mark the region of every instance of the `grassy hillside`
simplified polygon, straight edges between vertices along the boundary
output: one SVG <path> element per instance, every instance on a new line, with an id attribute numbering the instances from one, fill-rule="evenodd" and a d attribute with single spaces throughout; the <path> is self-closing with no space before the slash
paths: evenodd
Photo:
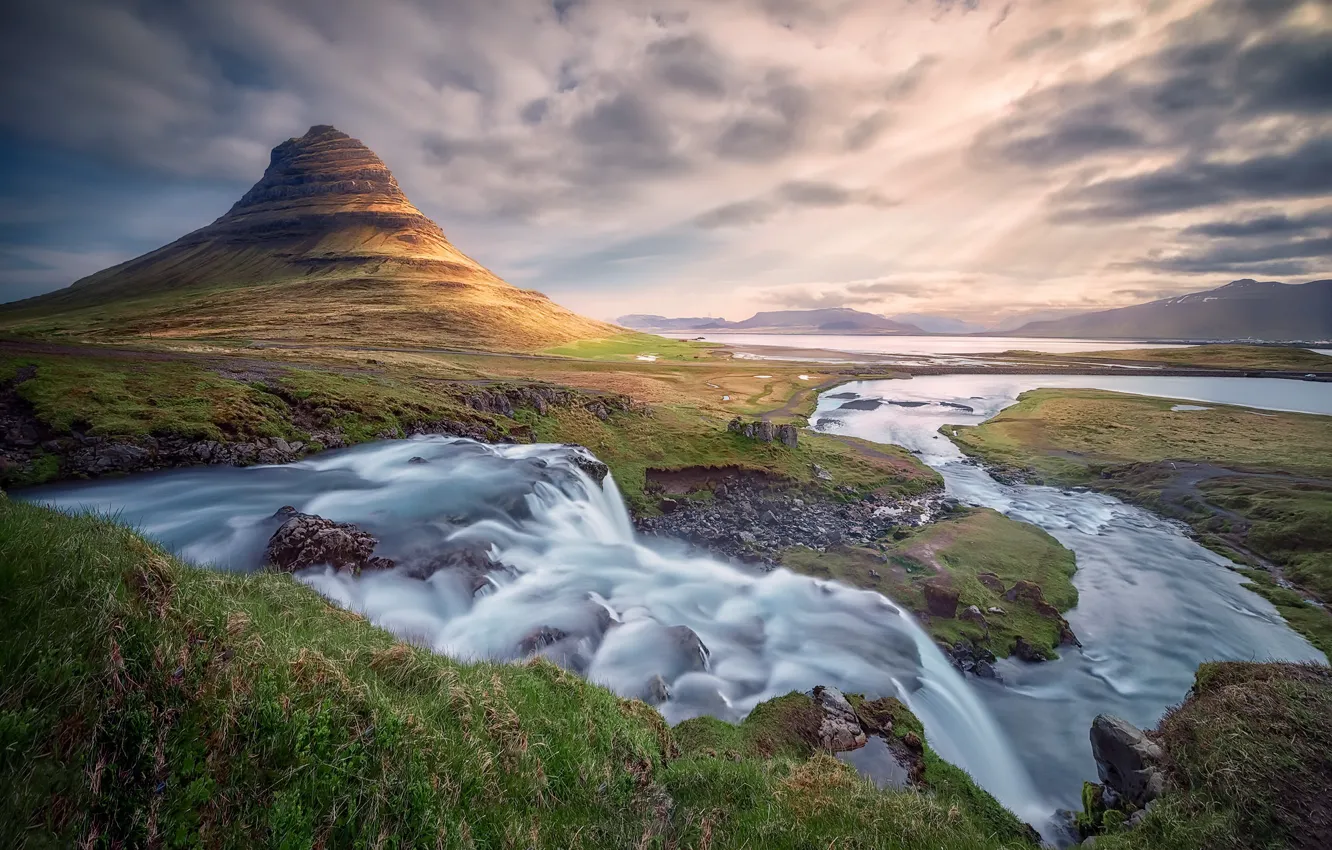
<path id="1" fill-rule="evenodd" d="M 657 713 L 540 662 L 523 665 L 461 664 L 401 643 L 281 574 L 238 576 L 185 567 L 125 529 L 101 520 L 73 517 L 0 499 L 0 682 L 0 846 L 321 846 L 488 848 L 667 847 L 1012 848 L 1026 846 L 1018 823 L 954 769 L 937 768 L 934 791 L 879 792 L 838 761 L 801 752 L 721 758 L 687 742 L 683 750 Z"/>
<path id="2" fill-rule="evenodd" d="M 1055 484 L 1085 484 L 1112 493 L 1191 524 L 1201 541 L 1244 565 L 1273 567 L 1277 574 L 1301 586 L 1303 594 L 1282 587 L 1271 572 L 1249 570 L 1254 589 L 1274 603 L 1290 623 L 1323 651 L 1332 654 L 1332 614 L 1325 607 L 1332 602 L 1332 522 L 1332 417 L 1263 411 L 1220 405 L 1201 405 L 1205 410 L 1173 410 L 1178 401 L 1089 390 L 1038 390 L 1022 394 L 1017 403 L 982 425 L 942 428 L 964 451 L 987 462 Z M 1323 605 L 1307 603 L 1306 595 L 1321 601 Z"/>

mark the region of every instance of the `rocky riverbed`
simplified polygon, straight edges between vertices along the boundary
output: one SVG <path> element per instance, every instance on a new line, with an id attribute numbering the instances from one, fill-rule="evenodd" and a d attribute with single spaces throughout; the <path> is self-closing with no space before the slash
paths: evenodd
<path id="1" fill-rule="evenodd" d="M 929 522 L 956 507 L 956 501 L 945 497 L 941 491 L 903 499 L 871 495 L 860 499 L 850 490 L 839 497 L 793 490 L 737 474 L 712 485 L 711 489 L 675 497 L 664 497 L 658 502 L 662 514 L 637 518 L 634 524 L 642 534 L 680 539 L 713 554 L 775 568 L 782 550 L 801 545 L 820 551 L 839 545 L 866 546 Z"/>

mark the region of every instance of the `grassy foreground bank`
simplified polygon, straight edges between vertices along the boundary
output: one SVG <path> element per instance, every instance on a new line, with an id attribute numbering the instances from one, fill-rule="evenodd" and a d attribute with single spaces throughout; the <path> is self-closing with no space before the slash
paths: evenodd
<path id="1" fill-rule="evenodd" d="M 662 847 L 1016 848 L 1026 846 L 1022 826 L 954 768 L 935 761 L 926 770 L 930 791 L 879 792 L 836 760 L 793 744 L 775 752 L 718 753 L 695 736 L 676 736 L 651 707 L 617 697 L 541 661 L 524 665 L 462 664 L 401 643 L 281 574 L 238 576 L 186 567 L 123 528 L 99 519 L 73 517 L 0 499 L 0 792 L 0 846 L 326 846 L 487 848 Z"/>
<path id="2" fill-rule="evenodd" d="M 947 426 L 942 430 L 966 452 L 996 466 L 1059 485 L 1086 485 L 1114 494 L 1190 524 L 1201 541 L 1245 566 L 1268 566 L 1303 589 L 1304 595 L 1279 586 L 1271 571 L 1249 570 L 1253 589 L 1273 602 L 1288 621 L 1327 654 L 1332 655 L 1332 618 L 1325 606 L 1332 601 L 1332 417 L 1264 411 L 1221 405 L 1188 405 L 1182 410 L 1178 401 L 1093 390 L 1041 390 L 1022 393 L 1017 403 L 979 426 Z M 1312 596 L 1323 605 L 1307 603 L 1303 595 Z"/>

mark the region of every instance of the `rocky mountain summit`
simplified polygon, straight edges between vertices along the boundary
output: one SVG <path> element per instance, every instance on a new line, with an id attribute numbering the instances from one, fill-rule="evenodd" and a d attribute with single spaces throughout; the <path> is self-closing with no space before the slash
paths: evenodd
<path id="1" fill-rule="evenodd" d="M 99 340 L 137 336 L 249 338 L 303 342 L 353 342 L 357 344 L 443 345 L 500 350 L 534 350 L 582 338 L 609 336 L 620 331 L 615 326 L 588 319 L 556 305 L 541 293 L 512 287 L 455 247 L 440 228 L 409 201 L 385 163 L 360 141 L 328 125 L 319 125 L 274 147 L 264 176 L 219 219 L 161 248 L 78 281 L 68 288 L 0 308 L 0 329 L 68 333 Z"/>

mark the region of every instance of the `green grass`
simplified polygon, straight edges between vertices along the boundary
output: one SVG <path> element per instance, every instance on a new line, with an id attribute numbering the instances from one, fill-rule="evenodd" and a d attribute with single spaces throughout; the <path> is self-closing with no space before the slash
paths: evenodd
<path id="1" fill-rule="evenodd" d="M 834 438 L 802 432 L 795 450 L 776 443 L 767 444 L 726 431 L 726 421 L 688 406 L 664 405 L 653 408 L 650 416 L 633 417 L 623 416 L 605 423 L 585 411 L 574 410 L 557 417 L 520 416 L 520 420 L 531 424 L 536 439 L 543 442 L 567 442 L 585 445 L 610 466 L 627 500 L 638 510 L 651 510 L 651 500 L 644 494 L 648 469 L 676 470 L 698 467 L 736 467 L 767 472 L 792 484 L 828 492 L 837 487 L 849 487 L 860 493 L 875 491 L 901 494 L 920 493 L 940 486 L 939 476 L 905 451 L 891 447 L 874 447 L 879 450 L 870 454 L 855 445 Z M 831 482 L 819 481 L 812 469 L 817 463 L 833 475 Z"/>
<path id="2" fill-rule="evenodd" d="M 1188 460 L 1241 465 L 1248 468 L 1314 476 L 1332 476 L 1332 417 L 1292 413 L 1271 413 L 1224 405 L 1208 405 L 1205 411 L 1171 411 L 1177 400 L 1136 396 L 1096 390 L 1042 389 L 1021 393 L 1018 402 L 979 426 L 945 426 L 942 430 L 967 453 L 999 465 L 1031 469 L 1054 483 L 1083 483 L 1098 476 L 1103 467 L 1133 462 Z"/>
<path id="3" fill-rule="evenodd" d="M 1332 601 L 1332 417 L 1290 413 L 1274 413 L 1216 405 L 1205 411 L 1171 412 L 1176 401 L 1086 390 L 1039 390 L 1022 394 L 1018 403 L 980 426 L 941 428 L 967 453 L 1001 467 L 1023 469 L 1053 484 L 1086 484 L 1189 523 L 1202 543 L 1241 564 L 1258 564 L 1254 557 L 1274 563 L 1289 579 L 1326 604 Z M 1332 649 L 1332 615 L 1269 581 L 1253 588 L 1275 603 L 1290 624 L 1326 652 Z M 1236 472 L 1200 480 L 1195 491 L 1174 486 L 1178 461 L 1197 462 Z"/>
<path id="4" fill-rule="evenodd" d="M 242 576 L 190 568 L 107 520 L 70 516 L 0 498 L 0 775 L 0 847 L 106 846 L 560 848 L 593 847 L 817 847 L 951 850 L 1024 847 L 1011 817 L 995 819 L 993 801 L 969 784 L 924 792 L 881 792 L 827 756 L 728 759 L 678 754 L 672 733 L 657 713 L 541 662 L 518 665 L 462 664 L 395 641 L 359 617 L 333 607 L 285 574 Z"/>
<path id="5" fill-rule="evenodd" d="M 1230 662 L 1202 664 L 1189 698 L 1161 722 L 1157 736 L 1165 751 L 1171 786 L 1136 830 L 1098 836 L 1097 850 L 1279 850 L 1320 850 L 1332 845 L 1332 714 L 1332 670 L 1324 666 Z"/>
<path id="6" fill-rule="evenodd" d="M 799 547 L 783 552 L 782 563 L 791 570 L 880 591 L 919 614 L 927 612 L 922 586 L 927 582 L 942 578 L 960 591 L 959 611 L 974 604 L 984 612 L 991 607 L 1001 607 L 1006 614 L 985 614 L 989 629 L 968 621 L 935 617 L 922 617 L 924 627 L 938 640 L 951 645 L 962 638 L 1002 656 L 1009 655 L 1018 636 L 1051 654 L 1059 644 L 1059 625 L 1025 601 L 1010 602 L 975 578 L 980 573 L 995 573 L 1007 589 L 1023 579 L 1040 585 L 1046 601 L 1062 612 L 1077 604 L 1077 592 L 1071 580 L 1076 570 L 1074 555 L 1038 527 L 1012 520 L 990 509 L 969 509 L 926 526 L 902 541 L 885 541 L 880 548 L 842 547 L 823 553 Z M 871 568 L 880 574 L 877 580 L 870 575 Z"/>
<path id="7" fill-rule="evenodd" d="M 674 339 L 643 333 L 628 333 L 608 338 L 580 340 L 544 350 L 543 354 L 583 359 L 617 361 L 638 361 L 640 357 L 653 357 L 659 360 L 680 361 L 697 361 L 710 359 L 710 350 L 722 347 L 714 343 Z"/>
<path id="8" fill-rule="evenodd" d="M 156 435 L 218 440 L 230 437 L 295 436 L 286 402 L 273 394 L 188 363 L 131 361 L 112 359 L 23 356 L 0 358 L 0 380 L 12 379 L 21 367 L 35 367 L 35 375 L 18 386 L 18 395 L 32 405 L 36 416 L 59 433 L 79 430 L 93 436 L 129 436 Z"/>

